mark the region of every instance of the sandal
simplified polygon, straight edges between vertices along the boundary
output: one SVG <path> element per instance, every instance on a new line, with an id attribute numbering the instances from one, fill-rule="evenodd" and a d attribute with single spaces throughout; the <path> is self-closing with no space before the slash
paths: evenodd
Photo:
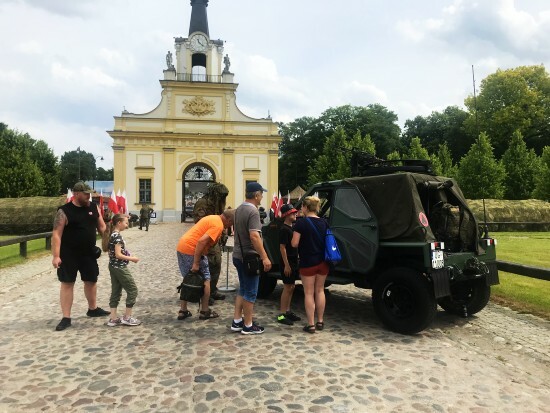
<path id="1" fill-rule="evenodd" d="M 324 322 L 320 321 L 318 321 L 315 325 L 316 329 L 321 331 L 322 330 L 324 329 Z"/>
<path id="2" fill-rule="evenodd" d="M 204 311 L 200 311 L 200 314 L 199 319 L 202 320 L 206 320 L 211 318 L 215 318 L 219 317 L 219 313 L 218 315 L 215 311 L 212 311 L 212 309 L 211 309 Z"/>
<path id="3" fill-rule="evenodd" d="M 187 318 L 192 316 L 192 314 L 190 311 L 186 310 L 179 310 L 177 319 L 179 320 L 183 320 Z"/>
<path id="4" fill-rule="evenodd" d="M 311 334 L 315 333 L 316 329 L 317 328 L 313 325 L 306 325 L 303 327 L 303 331 Z"/>

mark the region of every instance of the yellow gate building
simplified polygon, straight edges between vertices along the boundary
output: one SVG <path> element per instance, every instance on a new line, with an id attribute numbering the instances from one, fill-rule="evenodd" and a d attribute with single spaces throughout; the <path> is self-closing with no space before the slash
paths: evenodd
<path id="1" fill-rule="evenodd" d="M 258 181 L 271 192 L 277 192 L 278 183 L 278 147 L 281 140 L 276 125 L 271 118 L 256 119 L 246 116 L 237 107 L 235 94 L 238 86 L 230 69 L 229 56 L 223 54 L 223 41 L 210 39 L 207 15 L 208 0 L 192 0 L 190 25 L 188 37 L 175 37 L 175 60 L 170 50 L 166 57 L 166 67 L 161 85 L 161 102 L 149 113 L 135 114 L 124 110 L 120 116 L 115 116 L 114 130 L 108 131 L 113 140 L 114 160 L 114 188 L 125 189 L 130 212 L 139 211 L 141 203 L 147 203 L 157 212 L 157 221 L 170 222 L 178 221 L 190 211 L 194 203 L 204 192 L 208 183 L 214 181 L 224 183 L 229 189 L 227 206 L 237 206 L 243 201 L 246 182 Z M 271 201 L 270 196 L 265 196 L 263 206 L 268 208 Z"/>

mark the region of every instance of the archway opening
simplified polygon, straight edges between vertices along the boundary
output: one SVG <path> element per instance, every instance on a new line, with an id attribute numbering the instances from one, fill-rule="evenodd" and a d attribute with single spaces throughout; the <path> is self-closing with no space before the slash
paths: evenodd
<path id="1" fill-rule="evenodd" d="M 183 173 L 182 208 L 182 223 L 190 219 L 192 222 L 192 215 L 195 202 L 205 194 L 209 183 L 215 182 L 216 179 L 214 171 L 207 165 L 203 163 L 194 163 L 187 168 Z"/>

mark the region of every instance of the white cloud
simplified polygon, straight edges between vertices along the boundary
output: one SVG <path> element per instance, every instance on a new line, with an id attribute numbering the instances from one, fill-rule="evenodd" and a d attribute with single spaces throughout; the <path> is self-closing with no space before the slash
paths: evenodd
<path id="1" fill-rule="evenodd" d="M 20 84 L 25 82 L 24 76 L 23 76 L 21 72 L 14 70 L 0 70 L 0 83 L 4 83 L 7 87 L 13 87 L 14 84 Z"/>
<path id="2" fill-rule="evenodd" d="M 238 83 L 237 104 L 248 116 L 263 118 L 270 113 L 274 121 L 290 122 L 301 116 L 318 116 L 328 108 L 346 104 L 361 105 L 380 103 L 399 116 L 399 122 L 453 105 L 461 106 L 465 97 L 471 93 L 471 64 L 475 65 L 477 84 L 495 69 L 542 63 L 550 67 L 550 7 L 547 0 L 421 0 L 414 2 L 383 2 L 351 0 L 342 8 L 332 0 L 280 0 L 271 3 L 248 0 L 216 1 L 209 3 L 208 12 L 211 38 L 227 40 L 224 47 L 231 60 L 231 69 Z M 188 1 L 162 0 L 162 7 L 156 2 L 121 0 L 0 0 L 0 44 L 3 54 L 0 63 L 0 121 L 40 138 L 46 137 L 58 155 L 77 146 L 84 147 L 92 142 L 101 142 L 102 146 L 88 150 L 111 159 L 110 139 L 105 131 L 113 127 L 113 116 L 119 115 L 124 107 L 132 113 L 148 113 L 160 103 L 162 73 L 168 49 L 175 55 L 174 37 L 187 35 L 191 8 Z"/>
<path id="3" fill-rule="evenodd" d="M 15 50 L 24 54 L 34 55 L 38 55 L 43 53 L 44 49 L 43 45 L 37 41 L 33 40 L 29 41 L 23 42 L 15 46 Z"/>

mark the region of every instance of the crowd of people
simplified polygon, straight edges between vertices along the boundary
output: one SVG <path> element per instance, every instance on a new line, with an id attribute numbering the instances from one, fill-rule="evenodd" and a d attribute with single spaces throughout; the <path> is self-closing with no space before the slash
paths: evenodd
<path id="1" fill-rule="evenodd" d="M 131 315 L 138 295 L 138 289 L 128 266 L 130 262 L 137 263 L 140 259 L 130 253 L 121 234 L 129 225 L 127 215 L 116 214 L 110 218 L 109 231 L 98 207 L 89 200 L 93 190 L 86 184 L 79 181 L 73 188 L 74 199 L 58 209 L 55 216 L 52 237 L 52 262 L 60 282 L 60 302 L 63 315 L 55 330 L 61 331 L 70 326 L 75 283 L 78 272 L 83 282 L 89 317 L 109 317 L 106 326 L 139 326 L 142 322 Z M 191 271 L 200 273 L 204 283 L 204 292 L 200 302 L 199 319 L 204 320 L 220 317 L 210 306 L 217 300 L 222 300 L 226 297 L 216 289 L 221 269 L 221 247 L 226 243 L 228 231 L 232 229 L 234 238 L 233 259 L 239 282 L 230 329 L 245 335 L 262 334 L 266 329 L 253 320 L 254 306 L 257 298 L 261 266 L 265 273 L 271 270 L 272 264 L 264 247 L 261 235 L 262 220 L 259 209 L 266 189 L 256 182 L 250 182 L 246 185 L 244 202 L 235 209 L 224 208 L 228 191 L 224 184 L 211 183 L 204 197 L 196 202 L 193 215 L 196 223 L 179 239 L 176 249 L 177 260 L 182 277 Z M 296 280 L 301 280 L 304 292 L 304 305 L 307 322 L 302 329 L 309 334 L 324 329 L 325 292 L 323 287 L 330 268 L 324 257 L 324 241 L 321 235 L 326 232 L 327 222 L 318 217 L 320 198 L 312 196 L 304 198 L 299 212 L 289 203 L 281 208 L 281 225 L 279 234 L 280 254 L 279 266 L 283 285 L 277 322 L 290 326 L 302 319 L 290 309 Z M 110 311 L 97 307 L 97 278 L 100 272 L 97 262 L 102 250 L 96 247 L 96 231 L 102 234 L 107 231 L 109 235 L 103 243 L 103 250 L 108 252 L 111 282 Z M 192 316 L 186 301 L 181 300 L 177 320 L 184 320 Z M 116 312 L 124 290 L 126 295 L 124 316 L 119 317 Z M 296 220 L 299 213 L 303 219 Z"/>

